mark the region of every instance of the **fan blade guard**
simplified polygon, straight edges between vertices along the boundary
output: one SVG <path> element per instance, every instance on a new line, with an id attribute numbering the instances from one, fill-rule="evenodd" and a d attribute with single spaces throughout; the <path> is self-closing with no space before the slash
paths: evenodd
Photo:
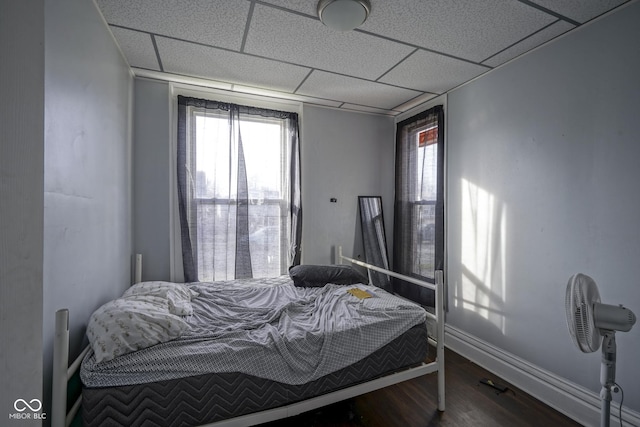
<path id="1" fill-rule="evenodd" d="M 595 326 L 594 309 L 594 303 L 600 303 L 600 295 L 595 281 L 590 277 L 579 272 L 571 277 L 567 285 L 565 302 L 567 326 L 576 346 L 583 352 L 588 353 L 596 351 L 599 349 L 601 342 L 600 330 Z"/>

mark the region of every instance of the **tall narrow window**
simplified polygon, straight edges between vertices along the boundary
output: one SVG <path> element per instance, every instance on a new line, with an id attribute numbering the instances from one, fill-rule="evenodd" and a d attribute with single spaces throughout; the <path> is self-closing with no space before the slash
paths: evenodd
<path id="1" fill-rule="evenodd" d="M 437 106 L 418 115 L 398 123 L 396 137 L 396 191 L 394 219 L 394 269 L 400 273 L 422 279 L 433 283 L 435 279 L 435 271 L 444 267 L 444 175 L 443 171 L 444 155 L 444 114 L 442 106 Z M 427 306 L 434 306 L 434 294 L 431 290 L 417 288 L 401 281 L 395 280 L 394 291 Z"/>
<path id="2" fill-rule="evenodd" d="M 273 277 L 286 273 L 289 266 L 299 263 L 301 221 L 299 171 L 298 114 L 178 96 L 178 190 L 185 281 L 207 281 L 257 277 Z"/>

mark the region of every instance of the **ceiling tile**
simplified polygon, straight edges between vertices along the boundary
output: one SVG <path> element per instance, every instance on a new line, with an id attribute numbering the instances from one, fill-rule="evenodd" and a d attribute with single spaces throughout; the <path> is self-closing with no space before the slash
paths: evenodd
<path id="1" fill-rule="evenodd" d="M 341 100 L 348 103 L 384 109 L 390 109 L 420 95 L 420 92 L 355 78 L 314 70 L 301 86 L 296 93 L 298 94 L 334 100 Z"/>
<path id="2" fill-rule="evenodd" d="M 227 82 L 270 89 L 280 91 L 293 92 L 308 74 L 310 70 L 306 68 L 224 50 L 186 42 L 179 41 L 157 36 L 156 41 L 165 72 L 197 76 Z"/>
<path id="3" fill-rule="evenodd" d="M 233 85 L 233 91 L 238 92 L 275 98 L 280 98 L 307 103 L 332 107 L 338 107 L 343 103 L 339 101 L 335 101 L 288 93 L 284 94 L 262 89 L 256 89 L 258 88 L 239 85 Z"/>
<path id="4" fill-rule="evenodd" d="M 556 18 L 535 8 L 518 1 L 492 0 L 431 0 L 427 3 L 423 0 L 396 0 L 375 2 L 370 16 L 360 29 L 374 33 L 454 56 L 478 62 L 504 49 L 556 20 Z"/>
<path id="5" fill-rule="evenodd" d="M 318 1 L 302 0 L 263 0 L 263 3 L 267 3 L 271 4 L 291 10 L 303 13 L 312 16 L 317 17 L 317 9 Z"/>
<path id="6" fill-rule="evenodd" d="M 130 30 L 123 29 L 118 27 L 110 27 L 112 32 L 124 54 L 130 66 L 160 71 L 160 69 L 151 37 L 148 33 L 144 33 Z"/>
<path id="7" fill-rule="evenodd" d="M 245 52 L 333 72 L 375 80 L 412 51 L 412 47 L 357 32 L 339 32 L 325 27 L 319 20 L 267 6 L 256 4 L 247 37 Z"/>
<path id="8" fill-rule="evenodd" d="M 192 1 L 158 0 L 96 0 L 107 22 L 111 24 L 168 36 L 236 50 L 240 49 L 250 6 L 250 2 L 244 1 Z"/>
<path id="9" fill-rule="evenodd" d="M 494 56 L 482 62 L 484 64 L 493 67 L 497 66 L 550 40 L 557 36 L 576 27 L 573 25 L 565 21 L 557 21 L 557 22 L 517 44 L 508 48 Z"/>
<path id="10" fill-rule="evenodd" d="M 626 2 L 626 0 L 545 0 L 533 0 L 533 2 L 548 9 L 579 22 L 583 23 L 604 13 Z"/>
<path id="11" fill-rule="evenodd" d="M 347 110 L 353 110 L 357 111 L 377 114 L 392 115 L 396 115 L 400 113 L 400 111 L 396 111 L 385 109 L 381 109 L 346 103 L 339 108 Z"/>
<path id="12" fill-rule="evenodd" d="M 437 93 L 442 93 L 489 70 L 489 68 L 419 49 L 378 81 L 402 86 L 426 92 Z"/>
<path id="13" fill-rule="evenodd" d="M 434 98 L 439 95 L 425 93 L 404 103 L 393 108 L 395 111 L 404 112 L 408 111 L 423 104 L 429 100 Z"/>

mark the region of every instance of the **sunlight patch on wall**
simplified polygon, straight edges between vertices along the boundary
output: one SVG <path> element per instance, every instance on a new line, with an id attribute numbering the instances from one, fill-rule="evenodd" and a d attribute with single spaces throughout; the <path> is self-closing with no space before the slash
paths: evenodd
<path id="1" fill-rule="evenodd" d="M 505 277 L 506 262 L 505 258 L 506 236 L 506 205 L 497 201 L 493 194 L 462 178 L 461 205 L 462 210 L 461 249 L 462 277 L 461 286 L 455 288 L 454 305 L 473 312 L 492 323 L 505 334 L 503 307 L 506 300 Z"/>

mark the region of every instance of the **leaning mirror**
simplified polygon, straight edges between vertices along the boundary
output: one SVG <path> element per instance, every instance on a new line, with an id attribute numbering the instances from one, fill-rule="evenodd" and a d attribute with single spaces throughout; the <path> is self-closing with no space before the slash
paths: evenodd
<path id="1" fill-rule="evenodd" d="M 381 196 L 359 196 L 359 205 L 365 261 L 370 264 L 389 270 L 382 204 Z M 372 284 L 386 290 L 391 291 L 391 283 L 390 279 L 387 275 L 369 270 L 370 279 Z"/>

